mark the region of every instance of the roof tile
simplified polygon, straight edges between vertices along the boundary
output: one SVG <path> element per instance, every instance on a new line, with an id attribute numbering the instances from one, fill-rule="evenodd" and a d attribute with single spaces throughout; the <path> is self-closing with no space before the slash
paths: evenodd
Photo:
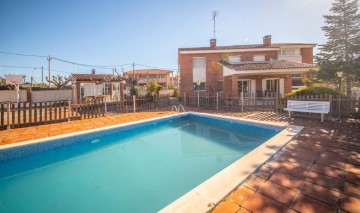
<path id="1" fill-rule="evenodd" d="M 283 60 L 274 60 L 274 61 L 254 62 L 245 62 L 237 64 L 231 64 L 226 61 L 220 61 L 219 63 L 224 66 L 230 69 L 237 70 L 235 71 L 254 70 L 265 70 L 282 69 L 286 69 L 307 68 L 316 68 L 316 65 L 312 64 L 301 63 Z"/>

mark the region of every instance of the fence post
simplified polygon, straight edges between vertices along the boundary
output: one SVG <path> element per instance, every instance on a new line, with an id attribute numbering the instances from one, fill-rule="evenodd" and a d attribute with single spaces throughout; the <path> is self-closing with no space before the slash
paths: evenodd
<path id="1" fill-rule="evenodd" d="M 241 92 L 240 95 L 241 101 L 240 99 L 241 103 L 241 112 L 245 111 L 244 110 L 243 105 L 244 104 L 243 101 L 244 100 L 243 97 L 244 99 L 243 92 Z"/>
<path id="2" fill-rule="evenodd" d="M 68 122 L 70 122 L 71 118 L 71 101 L 69 98 L 68 105 Z"/>
<path id="3" fill-rule="evenodd" d="M 7 130 L 10 130 L 10 112 L 11 102 L 8 102 L 7 109 Z"/>
<path id="4" fill-rule="evenodd" d="M 105 103 L 104 105 L 105 117 L 107 113 L 107 97 L 105 97 Z"/>
<path id="5" fill-rule="evenodd" d="M 135 114 L 136 110 L 136 97 L 137 96 L 133 95 L 133 111 Z"/>
<path id="6" fill-rule="evenodd" d="M 184 92 L 184 105 L 186 106 L 187 105 L 186 96 L 186 92 Z"/>
<path id="7" fill-rule="evenodd" d="M 329 95 L 330 109 L 330 114 L 332 119 L 333 117 L 333 110 L 331 109 L 333 109 L 332 105 L 333 107 L 332 100 L 332 94 Z"/>
<path id="8" fill-rule="evenodd" d="M 200 93 L 198 91 L 197 96 L 197 101 L 198 105 L 197 103 L 198 107 L 200 107 L 200 94 L 199 96 Z"/>
<path id="9" fill-rule="evenodd" d="M 159 95 L 155 95 L 155 109 L 158 110 L 159 100 Z"/>
<path id="10" fill-rule="evenodd" d="M 219 92 L 217 92 L 216 95 L 216 109 L 218 109 L 218 107 L 219 103 L 218 105 L 219 99 Z"/>
<path id="11" fill-rule="evenodd" d="M 277 114 L 278 113 L 278 109 L 279 95 L 280 94 L 276 93 L 275 100 L 275 113 Z"/>

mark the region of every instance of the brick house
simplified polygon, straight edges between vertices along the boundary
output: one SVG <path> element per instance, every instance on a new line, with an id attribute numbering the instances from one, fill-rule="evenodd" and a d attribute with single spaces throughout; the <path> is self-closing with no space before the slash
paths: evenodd
<path id="1" fill-rule="evenodd" d="M 181 82 L 180 88 L 182 92 L 222 92 L 234 96 L 238 96 L 242 91 L 245 95 L 256 94 L 259 96 L 270 93 L 286 94 L 302 86 L 301 79 L 310 69 L 317 69 L 313 62 L 313 49 L 317 44 L 293 43 L 272 43 L 270 35 L 263 37 L 263 44 L 247 45 L 221 46 L 216 46 L 216 40 L 211 38 L 209 47 L 181 48 L 178 49 L 178 60 Z"/>

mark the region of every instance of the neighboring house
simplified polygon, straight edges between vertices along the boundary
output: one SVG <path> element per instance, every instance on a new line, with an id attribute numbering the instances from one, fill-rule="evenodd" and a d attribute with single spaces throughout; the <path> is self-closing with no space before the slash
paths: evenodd
<path id="1" fill-rule="evenodd" d="M 175 76 L 170 78 L 171 79 L 171 83 L 174 89 L 178 89 L 179 85 L 180 76 L 178 75 Z"/>
<path id="2" fill-rule="evenodd" d="M 317 69 L 313 62 L 313 49 L 317 44 L 293 43 L 271 43 L 271 36 L 264 36 L 262 44 L 248 45 L 222 46 L 216 46 L 216 39 L 210 39 L 210 47 L 186 48 L 178 48 L 178 61 L 181 80 L 181 92 L 223 92 L 237 97 L 242 91 L 245 95 L 256 94 L 259 96 L 270 93 L 284 95 L 302 86 L 301 81 L 301 77 L 307 73 L 311 69 Z"/>
<path id="3" fill-rule="evenodd" d="M 117 78 L 112 75 L 108 74 L 95 74 L 94 69 L 92 74 L 72 74 L 73 82 L 72 80 L 73 96 L 76 101 L 76 103 L 80 103 L 84 102 L 87 97 L 91 98 L 92 97 L 96 98 L 97 97 L 106 98 L 107 101 L 112 101 L 119 100 L 122 96 L 122 87 L 123 83 Z"/>
<path id="4" fill-rule="evenodd" d="M 1 77 L 0 78 L 0 85 L 5 85 L 6 83 L 6 79 Z"/>
<path id="5" fill-rule="evenodd" d="M 170 79 L 173 72 L 174 71 L 169 70 L 149 69 L 144 69 L 142 70 L 132 70 L 125 72 L 126 75 L 131 78 L 135 78 L 138 86 L 143 86 L 150 82 L 154 80 L 158 82 L 163 88 L 167 89 L 170 84 L 171 84 L 171 80 Z"/>

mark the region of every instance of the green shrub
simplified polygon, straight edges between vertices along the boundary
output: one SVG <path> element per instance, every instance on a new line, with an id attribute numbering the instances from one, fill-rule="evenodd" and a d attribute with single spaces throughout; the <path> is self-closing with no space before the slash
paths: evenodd
<path id="1" fill-rule="evenodd" d="M 179 97 L 179 94 L 178 89 L 174 89 L 174 92 L 173 97 Z"/>
<path id="2" fill-rule="evenodd" d="M 158 83 L 157 81 L 152 81 L 146 85 L 146 88 L 148 92 L 152 95 L 158 94 L 159 92 L 162 88 Z"/>
<path id="3" fill-rule="evenodd" d="M 300 95 L 298 96 L 311 95 L 315 95 L 330 94 L 334 95 L 338 94 L 338 91 L 334 89 L 325 87 L 313 86 L 311 87 L 305 87 L 288 94 L 284 95 L 287 97 L 291 96 L 295 96 Z"/>

